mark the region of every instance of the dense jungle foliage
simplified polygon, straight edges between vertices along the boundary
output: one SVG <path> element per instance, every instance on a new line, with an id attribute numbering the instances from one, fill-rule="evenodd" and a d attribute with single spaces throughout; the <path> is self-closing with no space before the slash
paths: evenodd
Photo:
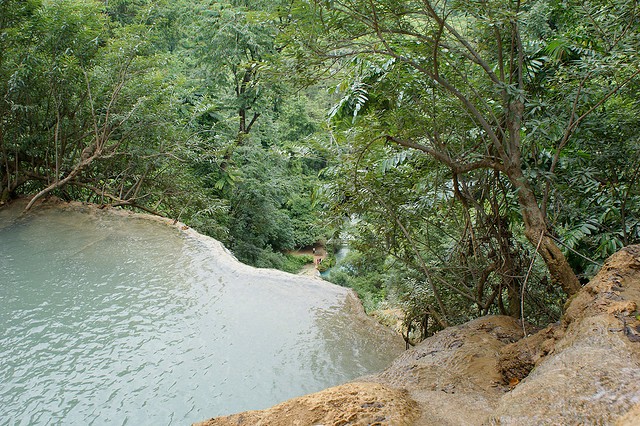
<path id="1" fill-rule="evenodd" d="M 423 334 L 488 313 L 505 313 L 541 324 L 558 318 L 563 302 L 600 267 L 604 259 L 624 245 L 640 242 L 640 10 L 636 0 L 493 0 L 487 1 L 427 0 L 255 0 L 207 1 L 185 0 L 0 0 L 0 203 L 28 194 L 34 201 L 46 195 L 137 209 L 172 217 L 223 241 L 240 260 L 257 266 L 296 271 L 302 262 L 289 252 L 323 242 L 330 250 L 348 242 L 349 254 L 328 272 L 328 280 L 357 289 L 368 309 L 402 305 L 416 329 Z"/>

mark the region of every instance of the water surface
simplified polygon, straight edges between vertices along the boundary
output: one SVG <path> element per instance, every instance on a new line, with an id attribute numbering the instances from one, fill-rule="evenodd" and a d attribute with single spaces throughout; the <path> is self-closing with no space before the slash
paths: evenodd
<path id="1" fill-rule="evenodd" d="M 322 389 L 384 368 L 402 347 L 381 336 L 345 305 L 345 290 L 311 278 L 297 277 L 275 271 L 256 270 L 235 262 L 217 243 L 163 224 L 132 218 L 122 218 L 108 213 L 46 209 L 17 219 L 14 212 L 5 209 L 0 211 L 0 424 L 185 424 L 218 415 L 269 406 L 289 398 Z"/>

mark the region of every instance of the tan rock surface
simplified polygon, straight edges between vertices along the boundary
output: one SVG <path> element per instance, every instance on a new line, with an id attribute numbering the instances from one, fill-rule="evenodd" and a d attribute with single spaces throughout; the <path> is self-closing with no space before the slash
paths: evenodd
<path id="1" fill-rule="evenodd" d="M 640 301 L 640 246 L 632 246 L 621 251 L 610 258 L 596 277 L 579 293 L 571 301 L 561 323 L 553 333 L 545 330 L 546 335 L 537 343 L 538 353 L 532 359 L 535 368 L 513 391 L 502 397 L 496 412 L 492 415 L 491 424 L 516 425 L 552 425 L 613 424 L 625 417 L 623 424 L 640 424 L 637 407 L 640 402 L 640 338 L 637 306 Z M 515 343 L 522 348 L 530 339 L 532 348 L 537 346 L 534 341 L 539 335 Z M 548 341 L 558 339 L 552 345 Z"/>
<path id="2" fill-rule="evenodd" d="M 387 369 L 372 380 L 396 387 L 408 390 L 410 395 L 421 405 L 422 413 L 416 424 L 427 425 L 480 425 L 493 411 L 506 389 L 499 369 L 498 358 L 501 348 L 522 337 L 522 330 L 518 322 L 512 318 L 503 316 L 487 316 L 462 325 L 446 329 L 429 338 L 413 349 L 405 352 Z"/>
<path id="3" fill-rule="evenodd" d="M 244 425 L 259 426 L 292 426 L 315 425 L 332 426 L 355 425 L 412 425 L 419 414 L 418 405 L 408 395 L 406 391 L 390 388 L 379 384 L 354 382 L 332 388 L 313 394 L 293 399 L 261 411 L 251 411 L 213 419 L 197 424 L 199 426 L 240 426 Z"/>

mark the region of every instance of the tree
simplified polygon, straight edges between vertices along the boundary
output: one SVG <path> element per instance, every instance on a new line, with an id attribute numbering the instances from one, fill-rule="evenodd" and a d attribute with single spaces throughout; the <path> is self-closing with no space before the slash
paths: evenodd
<path id="1" fill-rule="evenodd" d="M 560 157 L 584 120 L 638 77 L 636 7 L 634 1 L 618 1 L 613 5 L 596 1 L 575 3 L 500 1 L 496 2 L 335 0 L 331 1 L 297 2 L 290 37 L 291 57 L 313 70 L 322 69 L 322 64 L 338 65 L 355 58 L 349 96 L 353 118 L 361 117 L 361 125 L 376 129 L 378 134 L 367 131 L 366 149 L 377 143 L 387 143 L 426 154 L 447 168 L 453 190 L 462 202 L 471 202 L 460 187 L 462 182 L 487 169 L 506 179 L 507 191 L 515 195 L 527 238 L 543 259 L 555 284 L 572 296 L 581 286 L 566 257 L 558 247 L 547 213 L 548 191 L 536 193 L 536 181 L 526 161 L 530 152 L 536 150 L 536 141 L 529 136 L 538 99 L 553 103 L 554 92 L 538 86 L 537 79 L 550 79 L 553 90 L 561 87 L 570 106 L 562 115 L 551 117 L 561 129 L 557 136 L 545 142 L 553 158 L 545 174 L 552 180 Z M 549 21 L 542 23 L 545 31 L 534 34 L 538 9 L 545 6 Z M 371 102 L 368 92 L 376 93 L 372 98 L 383 102 Z M 540 52 L 551 52 L 544 58 Z"/>
<path id="2" fill-rule="evenodd" d="M 175 184 L 180 173 L 167 171 L 168 164 L 176 161 L 178 135 L 171 121 L 172 86 L 157 67 L 162 57 L 146 37 L 152 28 L 145 23 L 121 26 L 109 21 L 100 2 L 88 1 L 12 3 L 6 5 L 12 13 L 3 24 L 5 33 L 11 36 L 2 38 L 3 56 L 0 65 L 0 83 L 3 93 L 0 109 L 2 118 L 0 134 L 1 169 L 0 191 L 4 200 L 20 193 L 35 194 L 28 205 L 27 210 L 42 196 L 51 193 L 67 198 L 94 200 L 98 202 L 137 207 L 152 212 L 167 208 L 164 192 L 173 184 L 164 178 L 170 174 Z"/>
<path id="3" fill-rule="evenodd" d="M 83 115 L 87 92 L 84 71 L 95 57 L 103 40 L 104 21 L 99 13 L 95 3 L 49 5 L 33 2 L 18 6 L 11 1 L 6 8 L 20 12 L 13 15 L 14 19 L 3 22 L 4 31 L 9 37 L 3 37 L 1 83 L 3 98 L 0 108 L 2 119 L 2 128 L 0 142 L 3 164 L 3 197 L 9 197 L 25 183 L 43 178 L 49 186 L 58 181 L 63 168 L 67 167 L 68 155 L 79 157 L 83 147 L 85 130 L 75 118 Z"/>
<path id="4" fill-rule="evenodd" d="M 198 178 L 229 206 L 226 225 L 230 231 L 224 240 L 240 260 L 259 266 L 278 267 L 281 259 L 278 253 L 315 242 L 319 238 L 318 231 L 310 232 L 315 220 L 311 199 L 312 187 L 325 160 L 317 150 L 301 144 L 300 139 L 309 138 L 319 130 L 315 117 L 310 117 L 308 109 L 309 100 L 304 93 L 295 93 L 275 67 L 280 51 L 275 39 L 279 29 L 280 15 L 278 2 L 232 1 L 228 2 L 187 2 L 184 29 L 186 36 L 180 52 L 184 61 L 190 64 L 186 73 L 190 77 L 191 93 L 184 98 L 185 109 L 190 116 L 189 127 L 198 154 L 191 166 Z"/>
<path id="5" fill-rule="evenodd" d="M 202 79 L 204 91 L 217 100 L 212 106 L 221 117 L 221 122 L 216 121 L 218 134 L 224 130 L 227 134 L 223 157 L 219 163 L 223 173 L 226 173 L 228 165 L 236 148 L 243 145 L 260 116 L 270 111 L 279 101 L 278 80 L 268 78 L 265 72 L 269 65 L 267 61 L 268 57 L 276 53 L 275 38 L 277 29 L 274 23 L 274 15 L 268 10 L 257 10 L 249 5 L 236 5 L 232 3 L 211 2 L 194 5 L 196 19 L 192 21 L 190 32 L 194 35 L 194 43 L 189 48 L 198 70 L 198 77 Z"/>

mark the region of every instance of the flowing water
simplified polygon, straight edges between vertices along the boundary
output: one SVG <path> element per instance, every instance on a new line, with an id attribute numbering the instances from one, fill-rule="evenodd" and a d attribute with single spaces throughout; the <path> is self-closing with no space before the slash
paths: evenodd
<path id="1" fill-rule="evenodd" d="M 386 337 L 355 313 L 345 301 L 346 291 L 316 279 L 298 277 L 275 271 L 256 270 L 238 263 L 215 241 L 159 223 L 107 213 L 46 209 L 18 218 L 14 209 L 0 209 L 0 424 L 63 424 L 67 425 L 144 424 L 186 424 L 217 415 L 270 406 L 283 400 L 332 386 L 385 367 L 402 346 L 396 340 Z"/>

